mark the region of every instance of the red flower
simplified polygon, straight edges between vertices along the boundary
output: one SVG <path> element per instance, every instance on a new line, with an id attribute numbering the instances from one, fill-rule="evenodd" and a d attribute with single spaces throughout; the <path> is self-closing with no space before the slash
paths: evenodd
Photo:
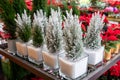
<path id="1" fill-rule="evenodd" d="M 33 4 L 31 0 L 26 0 L 25 3 L 26 1 L 26 6 L 31 12 L 32 10 L 32 6 Z"/>
<path id="2" fill-rule="evenodd" d="M 110 71 L 105 72 L 104 75 L 105 75 L 109 74 L 107 73 L 110 72 L 110 76 L 113 76 L 120 77 L 120 61 L 119 61 L 108 70 Z"/>
<path id="3" fill-rule="evenodd" d="M 92 16 L 91 14 L 87 15 L 89 14 L 85 14 L 81 16 L 80 15 L 79 19 L 82 23 L 83 25 L 87 27 L 89 25 L 90 21 L 90 20 Z"/>
<path id="4" fill-rule="evenodd" d="M 48 5 L 53 4 L 53 5 L 56 4 L 56 0 L 47 0 L 47 3 Z"/>
<path id="5" fill-rule="evenodd" d="M 72 6 L 68 6 L 68 9 L 72 9 Z"/>
<path id="6" fill-rule="evenodd" d="M 107 35 L 105 34 L 101 34 L 101 37 L 103 41 L 107 41 Z"/>
<path id="7" fill-rule="evenodd" d="M 105 75 L 105 77 L 108 73 L 108 71 L 107 71 L 102 75 Z"/>
<path id="8" fill-rule="evenodd" d="M 110 75 L 113 76 L 119 77 L 120 75 L 119 69 L 120 71 L 119 66 L 120 65 L 116 64 L 115 65 L 111 67 L 109 71 L 110 71 Z"/>
<path id="9" fill-rule="evenodd" d="M 0 31 L 0 35 L 3 39 L 7 39 L 11 37 L 10 34 L 3 32 Z"/>
<path id="10" fill-rule="evenodd" d="M 91 7 L 88 8 L 89 11 L 93 11 L 94 9 Z"/>
<path id="11" fill-rule="evenodd" d="M 114 34 L 116 35 L 120 35 L 120 30 L 116 29 L 118 30 L 114 30 Z"/>
<path id="12" fill-rule="evenodd" d="M 120 5 L 120 1 L 116 1 L 115 4 L 116 5 Z"/>
<path id="13" fill-rule="evenodd" d="M 110 36 L 106 39 L 109 41 L 115 41 L 119 39 L 115 36 Z"/>
<path id="14" fill-rule="evenodd" d="M 114 31 L 110 28 L 108 28 L 106 34 L 109 35 L 114 35 Z"/>
<path id="15" fill-rule="evenodd" d="M 107 23 L 108 23 L 108 21 L 107 17 L 105 17 L 104 22 Z"/>
<path id="16" fill-rule="evenodd" d="M 82 24 L 81 26 L 82 30 L 86 32 L 86 27 Z"/>

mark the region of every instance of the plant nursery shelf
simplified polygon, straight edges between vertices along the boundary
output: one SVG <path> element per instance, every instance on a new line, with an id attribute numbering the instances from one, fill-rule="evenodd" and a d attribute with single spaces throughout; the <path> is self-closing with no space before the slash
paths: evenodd
<path id="1" fill-rule="evenodd" d="M 19 65 L 27 70 L 40 77 L 44 79 L 45 80 L 60 80 L 55 77 L 57 76 L 54 76 L 46 72 L 42 69 L 25 60 L 19 57 L 13 55 L 2 49 L 0 49 L 0 54 L 8 58 L 12 61 Z M 120 54 L 119 54 L 114 57 L 109 61 L 105 63 L 101 66 L 95 70 L 90 73 L 84 78 L 81 80 L 95 80 L 99 77 L 113 65 L 118 61 L 120 60 Z"/>
<path id="2" fill-rule="evenodd" d="M 112 18 L 108 17 L 107 19 L 111 21 L 119 22 L 120 24 L 120 18 Z"/>
<path id="3" fill-rule="evenodd" d="M 103 63 L 103 65 L 98 68 L 94 71 L 87 75 L 83 80 L 96 80 L 98 78 L 105 72 L 110 68 L 117 62 L 120 60 L 120 53 L 116 55 L 111 59 L 111 60 L 105 63 Z"/>
<path id="4" fill-rule="evenodd" d="M 56 80 L 56 77 L 51 75 L 38 67 L 23 59 L 14 55 L 13 55 L 2 49 L 0 49 L 0 54 L 6 57 L 15 63 L 29 71 L 38 76 L 46 80 Z"/>

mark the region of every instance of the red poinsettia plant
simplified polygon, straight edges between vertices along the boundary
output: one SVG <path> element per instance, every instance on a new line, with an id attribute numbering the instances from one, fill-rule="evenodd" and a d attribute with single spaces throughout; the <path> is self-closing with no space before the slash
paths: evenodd
<path id="1" fill-rule="evenodd" d="M 82 23 L 82 26 L 81 26 L 84 32 L 88 31 L 87 30 L 87 26 L 89 25 L 91 17 L 92 17 L 92 14 L 84 14 L 80 16 L 79 19 Z"/>
<path id="2" fill-rule="evenodd" d="M 102 36 L 102 40 L 106 42 L 110 41 L 114 41 L 118 40 L 118 36 L 120 35 L 120 25 L 112 24 L 109 26 L 108 25 L 107 31 L 102 33 L 101 36 Z"/>
<path id="3" fill-rule="evenodd" d="M 9 39 L 11 37 L 10 34 L 5 32 L 4 30 L 5 26 L 4 23 L 0 23 L 0 27 L 1 25 L 0 30 L 0 37 L 3 39 Z"/>
<path id="4" fill-rule="evenodd" d="M 26 6 L 31 12 L 32 10 L 33 6 L 32 8 L 33 3 L 32 0 L 25 0 Z"/>
<path id="5" fill-rule="evenodd" d="M 110 75 L 113 76 L 120 77 L 120 62 L 119 60 L 116 64 L 109 69 Z"/>
<path id="6" fill-rule="evenodd" d="M 101 34 L 102 40 L 102 42 L 105 46 L 105 51 L 109 52 L 110 48 L 115 48 L 117 43 L 118 43 L 118 42 L 120 38 L 120 24 L 111 24 L 111 25 L 107 27 L 107 31 L 106 32 L 102 32 Z"/>
<path id="7" fill-rule="evenodd" d="M 82 27 L 81 25 L 83 31 L 86 32 L 87 30 L 88 25 L 89 27 L 90 19 L 92 18 L 92 14 L 89 14 L 85 13 L 79 17 L 79 19 L 82 23 Z M 107 17 L 105 17 L 104 22 L 106 25 L 108 22 Z M 101 18 L 102 16 L 104 14 L 101 14 Z"/>
<path id="8" fill-rule="evenodd" d="M 105 76 L 110 76 L 108 77 L 112 76 L 111 79 L 115 77 L 117 79 L 112 79 L 115 80 L 119 80 L 120 74 L 120 61 L 119 61 L 114 65 L 107 71 L 102 75 Z"/>
<path id="9" fill-rule="evenodd" d="M 9 39 L 10 38 L 10 34 L 5 32 L 0 31 L 0 37 L 3 39 Z"/>

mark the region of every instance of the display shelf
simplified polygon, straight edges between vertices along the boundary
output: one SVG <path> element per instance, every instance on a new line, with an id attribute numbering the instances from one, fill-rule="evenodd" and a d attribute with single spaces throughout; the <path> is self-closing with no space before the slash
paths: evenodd
<path id="1" fill-rule="evenodd" d="M 107 18 L 110 22 L 111 21 L 119 22 L 120 24 L 120 18 L 113 18 L 109 17 Z"/>
<path id="2" fill-rule="evenodd" d="M 111 60 L 106 62 L 107 63 L 103 63 L 103 65 L 98 68 L 94 71 L 88 74 L 83 80 L 96 80 L 98 78 L 105 72 L 110 68 L 117 62 L 120 60 L 120 54 L 118 54 L 114 56 Z"/>
<path id="3" fill-rule="evenodd" d="M 2 49 L 0 49 L 0 54 L 6 57 L 15 63 L 22 67 L 31 72 L 37 76 L 38 76 L 46 80 L 56 80 L 56 77 L 51 75 L 38 67 L 33 65 L 33 64 L 19 57 L 13 55 Z"/>
<path id="4" fill-rule="evenodd" d="M 1 54 L 6 57 L 8 58 L 15 63 L 19 65 L 27 70 L 40 77 L 44 79 L 45 80 L 60 80 L 55 77 L 57 76 L 54 76 L 46 72 L 42 69 L 40 67 L 36 66 L 29 62 L 21 58 L 11 54 L 6 51 L 2 49 L 0 49 L 0 54 Z M 104 62 L 103 65 L 99 67 L 90 73 L 84 78 L 81 80 L 96 80 L 98 78 L 106 71 L 118 61 L 120 60 L 120 54 L 117 54 L 117 55 L 113 57 L 109 62 L 108 60 L 105 64 Z"/>

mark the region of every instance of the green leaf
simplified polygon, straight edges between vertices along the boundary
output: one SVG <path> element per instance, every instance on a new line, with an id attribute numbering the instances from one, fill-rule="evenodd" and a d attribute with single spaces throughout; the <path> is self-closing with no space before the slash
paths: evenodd
<path id="1" fill-rule="evenodd" d="M 106 47 L 105 50 L 106 54 L 107 53 L 110 51 L 111 47 Z"/>
<path id="2" fill-rule="evenodd" d="M 27 10 L 25 2 L 25 0 L 13 0 L 13 7 L 16 13 L 16 14 L 20 14 L 20 15 L 25 11 L 23 10 Z"/>
<path id="3" fill-rule="evenodd" d="M 24 26 L 21 30 L 19 29 L 18 33 L 21 40 L 25 42 L 28 42 L 30 38 L 32 33 L 31 32 L 31 26 L 29 25 L 22 25 Z"/>
<path id="4" fill-rule="evenodd" d="M 41 27 L 37 26 L 35 26 L 33 30 L 34 30 L 33 33 L 33 45 L 37 47 L 40 47 L 42 44 L 43 43 L 43 39 Z"/>
<path id="5" fill-rule="evenodd" d="M 16 24 L 14 20 L 16 15 L 16 13 L 13 7 L 13 4 L 9 1 L 11 0 L 0 0 L 0 7 L 2 10 L 2 14 L 1 12 L 2 19 L 4 22 L 6 26 L 5 28 L 6 32 L 7 32 L 11 35 L 11 39 L 15 39 L 16 37 L 16 33 L 15 35 L 16 29 Z"/>

